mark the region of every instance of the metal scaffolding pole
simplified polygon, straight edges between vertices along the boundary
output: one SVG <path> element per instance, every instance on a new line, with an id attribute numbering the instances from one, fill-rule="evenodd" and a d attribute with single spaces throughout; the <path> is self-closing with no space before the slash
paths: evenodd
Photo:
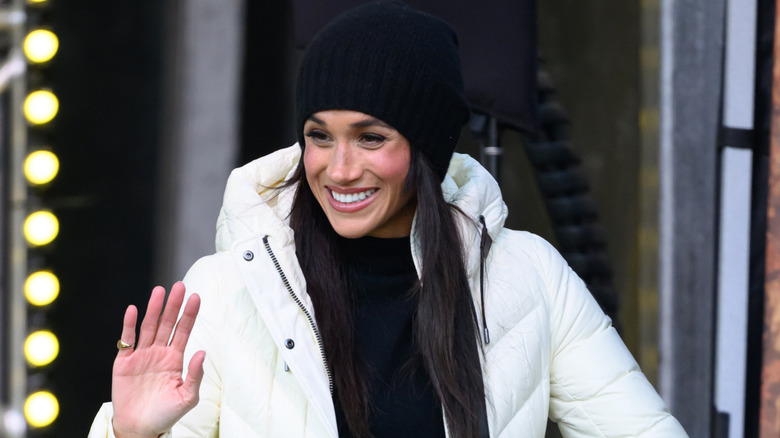
<path id="1" fill-rule="evenodd" d="M 182 277 L 197 258 L 214 251 L 214 229 L 221 202 L 227 175 L 235 166 L 238 147 L 240 88 L 244 0 L 222 1 L 217 8 L 211 0 L 193 0 L 185 2 L 171 2 L 168 11 L 167 59 L 165 83 L 163 150 L 161 154 L 159 169 L 159 189 L 155 283 L 169 284 Z"/>
<path id="2" fill-rule="evenodd" d="M 8 438 L 20 438 L 25 436 L 23 422 L 19 421 L 25 400 L 27 371 L 23 350 L 23 344 L 26 333 L 26 303 L 23 291 L 27 270 L 27 247 L 22 230 L 27 211 L 27 184 L 23 171 L 23 166 L 27 151 L 27 127 L 22 110 L 26 92 L 25 70 L 26 66 L 22 50 L 26 20 L 24 0 L 14 0 L 10 9 L 0 10 L 0 32 L 7 33 L 10 43 L 10 52 L 0 68 L 0 93 L 6 94 L 7 114 L 6 120 L 8 133 L 3 136 L 8 152 L 5 170 L 10 175 L 7 179 L 8 221 L 6 230 L 8 258 L 5 266 L 7 271 L 4 295 L 7 308 L 2 329 L 5 342 L 3 353 L 2 388 L 3 401 L 6 410 L 0 429 Z"/>
<path id="3" fill-rule="evenodd" d="M 719 109 L 722 72 L 725 0 L 696 0 L 685 2 L 661 0 L 660 194 L 659 285 L 659 382 L 661 394 L 692 438 L 712 438 L 714 362 L 714 332 L 716 293 L 715 271 L 717 231 L 717 135 L 720 118 Z"/>

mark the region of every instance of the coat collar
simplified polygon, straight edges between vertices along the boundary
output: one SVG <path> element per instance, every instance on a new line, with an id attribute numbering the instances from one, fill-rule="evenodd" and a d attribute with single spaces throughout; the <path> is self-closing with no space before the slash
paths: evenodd
<path id="1" fill-rule="evenodd" d="M 233 243 L 242 241 L 252 237 L 267 235 L 272 235 L 286 243 L 293 243 L 292 231 L 289 227 L 288 215 L 291 207 L 294 194 L 294 186 L 280 190 L 276 189 L 292 176 L 300 158 L 300 147 L 296 144 L 255 160 L 232 171 L 224 193 L 223 204 L 217 221 L 216 250 L 221 251 L 231 249 Z"/>

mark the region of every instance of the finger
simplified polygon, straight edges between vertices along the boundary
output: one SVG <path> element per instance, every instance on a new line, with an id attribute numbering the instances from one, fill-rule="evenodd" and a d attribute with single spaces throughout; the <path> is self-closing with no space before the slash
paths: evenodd
<path id="1" fill-rule="evenodd" d="M 200 298 L 198 294 L 193 294 L 188 299 L 181 317 L 176 327 L 170 346 L 183 353 L 190 335 L 200 307 Z"/>
<path id="2" fill-rule="evenodd" d="M 120 339 L 127 344 L 134 345 L 135 341 L 135 333 L 138 309 L 134 305 L 130 305 L 126 310 L 123 321 L 123 327 Z M 129 354 L 134 350 L 131 348 L 126 349 L 120 349 L 117 356 L 120 356 Z"/>
<path id="3" fill-rule="evenodd" d="M 150 346 L 154 340 L 157 329 L 159 316 L 162 309 L 165 295 L 165 289 L 157 285 L 153 290 L 151 294 L 144 318 L 141 324 L 138 343 L 136 348 L 142 348 Z"/>
<path id="4" fill-rule="evenodd" d="M 177 281 L 173 286 L 169 295 L 159 323 L 153 344 L 163 346 L 167 345 L 175 325 L 183 301 L 185 290 L 183 283 Z"/>
<path id="5" fill-rule="evenodd" d="M 204 375 L 203 364 L 205 357 L 205 351 L 199 351 L 194 354 L 189 363 L 188 368 L 188 372 L 185 380 L 182 385 L 182 389 L 184 390 L 186 399 L 191 406 L 197 405 L 199 390 Z"/>

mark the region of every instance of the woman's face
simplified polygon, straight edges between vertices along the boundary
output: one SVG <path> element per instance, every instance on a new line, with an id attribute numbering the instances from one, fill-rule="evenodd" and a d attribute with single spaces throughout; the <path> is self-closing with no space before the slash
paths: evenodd
<path id="1" fill-rule="evenodd" d="M 411 193 L 404 190 L 404 184 L 410 165 L 410 148 L 408 140 L 392 127 L 373 117 L 356 111 L 340 110 L 329 110 L 315 113 L 304 123 L 305 147 L 303 156 L 308 184 L 336 232 L 347 239 L 368 236 L 388 238 L 409 236 L 415 208 Z"/>

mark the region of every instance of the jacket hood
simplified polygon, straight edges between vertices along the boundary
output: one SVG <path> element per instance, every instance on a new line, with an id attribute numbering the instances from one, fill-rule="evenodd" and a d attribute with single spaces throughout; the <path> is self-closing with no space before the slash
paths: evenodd
<path id="1" fill-rule="evenodd" d="M 296 144 L 253 161 L 232 171 L 227 183 L 222 206 L 217 223 L 216 246 L 217 251 L 229 250 L 236 242 L 266 234 L 292 241 L 292 231 L 288 225 L 288 217 L 295 190 L 294 186 L 278 189 L 294 172 L 301 155 L 301 148 Z M 496 239 L 505 222 L 507 210 L 498 185 L 486 169 L 470 156 L 456 153 L 451 160 L 447 175 L 442 183 L 442 188 L 445 199 L 459 208 L 477 225 L 480 216 L 484 217 L 490 236 Z M 461 223 L 461 231 L 464 235 L 464 244 L 468 244 L 474 231 L 479 236 L 478 228 Z"/>

